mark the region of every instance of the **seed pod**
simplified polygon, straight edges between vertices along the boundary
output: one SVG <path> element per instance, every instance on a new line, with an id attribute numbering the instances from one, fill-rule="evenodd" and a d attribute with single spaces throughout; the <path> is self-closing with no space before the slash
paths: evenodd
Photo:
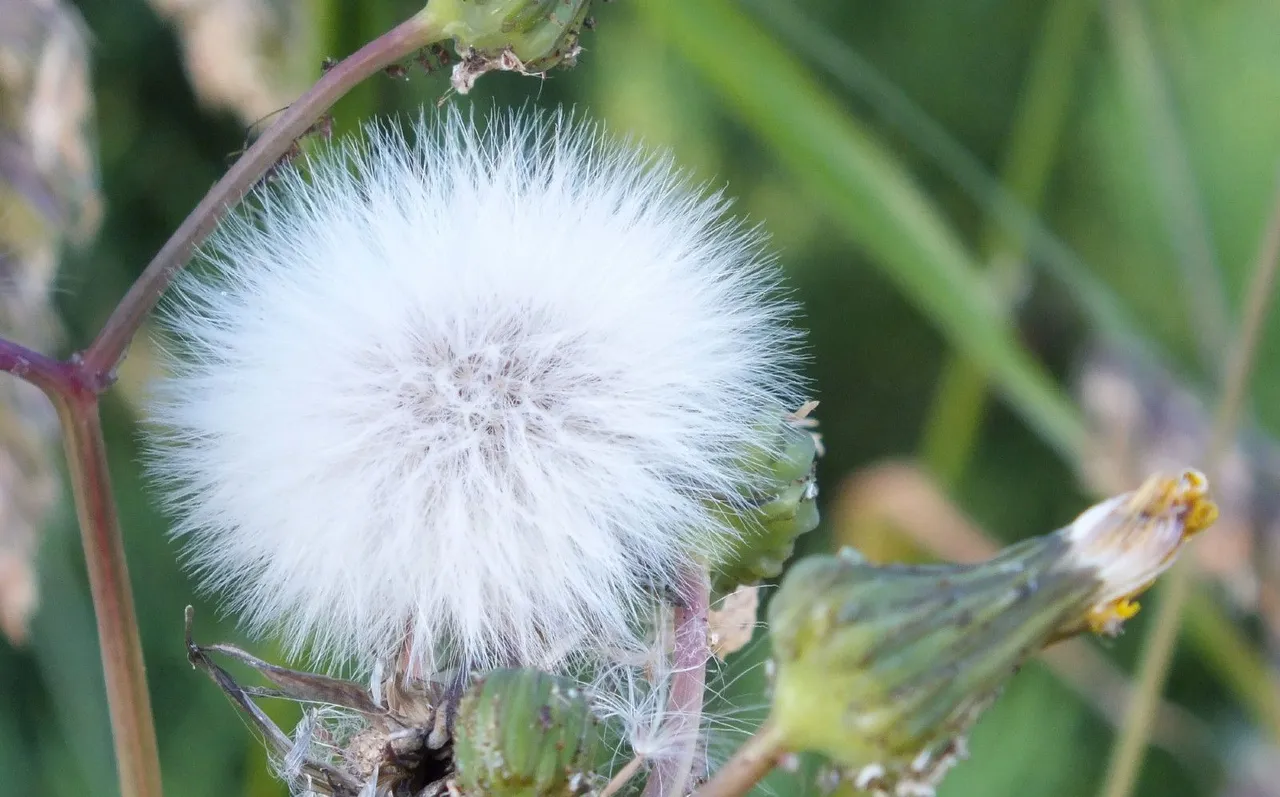
<path id="1" fill-rule="evenodd" d="M 426 9 L 446 36 L 453 38 L 462 61 L 454 67 L 453 84 L 460 93 L 466 93 L 481 74 L 494 70 L 517 71 L 526 74 L 542 73 L 560 64 L 572 66 L 580 49 L 579 37 L 590 6 L 590 0 L 431 0 Z"/>
<path id="2" fill-rule="evenodd" d="M 750 584 L 779 575 L 793 552 L 796 539 L 817 526 L 819 518 L 816 501 L 817 489 L 814 468 L 817 451 L 816 439 L 809 431 L 785 421 L 780 423 L 773 455 L 761 451 L 746 459 L 746 470 L 751 477 L 764 477 L 755 483 L 754 495 L 747 496 L 755 507 L 745 512 L 726 508 L 724 514 L 729 523 L 742 534 L 716 567 L 713 585 L 717 595 L 728 594 L 741 584 Z"/>
<path id="3" fill-rule="evenodd" d="M 491 797 L 571 797 L 589 792 L 601 748 L 599 724 L 583 691 L 566 679 L 529 669 L 508 669 L 489 672 L 471 686 L 460 703 L 454 731 L 454 751 L 458 785 L 464 794 Z"/>
<path id="4" fill-rule="evenodd" d="M 1154 477 L 1138 491 L 1101 502 L 1060 531 L 1012 546 L 991 560 L 977 565 L 874 566 L 854 554 L 812 557 L 793 565 L 769 609 L 769 624 L 777 666 L 772 718 L 790 749 L 823 752 L 847 772 L 856 788 L 900 795 L 930 794 L 950 764 L 963 755 L 963 734 L 1021 663 L 1050 641 L 1084 630 L 1113 634 L 1138 608 L 1131 600 L 1172 563 L 1183 540 L 1211 524 L 1216 512 L 1202 475 L 1190 470 L 1177 478 Z"/>

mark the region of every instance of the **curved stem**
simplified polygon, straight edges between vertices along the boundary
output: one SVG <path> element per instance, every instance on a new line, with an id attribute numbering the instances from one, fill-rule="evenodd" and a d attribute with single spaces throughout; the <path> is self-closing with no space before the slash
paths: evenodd
<path id="1" fill-rule="evenodd" d="M 1118 740 L 1114 746 L 1101 793 L 1105 797 L 1126 797 L 1133 791 L 1143 760 L 1155 713 L 1176 644 L 1182 610 L 1193 585 L 1191 563 L 1183 559 L 1166 576 L 1164 591 L 1155 619 L 1145 641 L 1134 693 Z M 1232 443 L 1245 399 L 1256 348 L 1267 316 L 1280 263 L 1280 185 L 1278 181 L 1266 230 L 1247 293 L 1242 325 L 1232 348 L 1206 461 L 1205 469 L 1211 479 Z"/>
<path id="2" fill-rule="evenodd" d="M 786 752 L 781 734 L 771 722 L 766 721 L 748 741 L 719 769 L 714 777 L 694 793 L 693 797 L 740 797 L 745 794 L 773 770 L 781 756 Z"/>
<path id="3" fill-rule="evenodd" d="M 684 570 L 679 587 L 679 602 L 675 610 L 675 642 L 673 656 L 673 672 L 668 702 L 665 732 L 675 739 L 680 748 L 677 754 L 655 763 L 645 788 L 644 797 L 682 797 L 686 794 L 700 742 L 699 732 L 705 687 L 706 664 L 711 655 L 708 633 L 708 618 L 710 599 L 710 578 L 705 567 L 697 565 Z"/>
<path id="4" fill-rule="evenodd" d="M 97 391 L 104 390 L 114 379 L 113 372 L 146 314 L 153 308 L 177 272 L 184 266 L 200 243 L 212 232 L 221 217 L 234 206 L 322 115 L 334 103 L 364 79 L 438 39 L 437 27 L 425 10 L 377 38 L 326 72 L 322 78 L 279 116 L 276 122 L 237 160 L 163 246 L 109 317 L 107 323 L 83 355 L 83 368 Z"/>
<path id="5" fill-rule="evenodd" d="M 123 797 L 159 797 L 162 793 L 159 761 L 144 662 L 116 508 L 112 495 L 97 398 L 93 393 L 84 391 L 56 399 L 62 428 L 96 618 L 121 791 Z"/>

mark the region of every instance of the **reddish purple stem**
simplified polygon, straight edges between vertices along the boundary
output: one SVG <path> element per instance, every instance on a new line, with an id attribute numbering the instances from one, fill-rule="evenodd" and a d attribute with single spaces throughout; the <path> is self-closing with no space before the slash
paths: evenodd
<path id="1" fill-rule="evenodd" d="M 700 731 L 705 687 L 706 664 L 711 655 L 708 632 L 710 585 L 708 573 L 701 565 L 683 570 L 675 614 L 675 632 L 672 681 L 668 699 L 665 733 L 677 741 L 679 751 L 656 762 L 646 785 L 643 797 L 681 797 L 688 793 L 691 779 L 702 774 L 694 772 L 701 741 Z"/>
<path id="2" fill-rule="evenodd" d="M 58 361 L 13 342 L 0 339 L 0 371 L 7 372 L 39 388 L 51 397 L 74 394 L 85 389 L 80 377 L 80 371 L 75 363 Z"/>

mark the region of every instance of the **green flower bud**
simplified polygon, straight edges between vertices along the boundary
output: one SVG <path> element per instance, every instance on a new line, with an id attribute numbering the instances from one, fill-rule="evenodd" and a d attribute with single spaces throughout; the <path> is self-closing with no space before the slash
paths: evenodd
<path id="1" fill-rule="evenodd" d="M 592 0 L 430 0 L 426 10 L 428 17 L 444 35 L 453 39 L 461 62 L 454 67 L 453 84 L 458 93 L 467 93 L 480 75 L 493 70 L 517 71 L 526 74 L 542 73 L 560 64 L 573 65 L 580 50 L 579 39 Z"/>
<path id="2" fill-rule="evenodd" d="M 793 566 L 769 608 L 769 624 L 776 660 L 773 722 L 788 749 L 822 752 L 847 771 L 856 788 L 900 794 L 928 794 L 963 751 L 963 734 L 1019 665 L 1048 642 L 1085 629 L 1111 634 L 1138 609 L 1129 598 L 1149 585 L 1172 562 L 1183 540 L 1209 525 L 1217 514 L 1202 476 L 1190 470 L 1177 479 L 1155 477 L 1137 491 L 1102 502 L 1059 531 L 1012 546 L 991 560 L 977 565 L 874 566 L 854 554 L 812 557 Z"/>
<path id="3" fill-rule="evenodd" d="M 755 486 L 763 476 L 763 486 L 747 497 L 754 506 L 746 513 L 724 506 L 720 512 L 730 525 L 740 531 L 740 535 L 716 567 L 713 582 L 714 591 L 720 595 L 727 594 L 740 585 L 778 576 L 793 552 L 796 539 L 817 526 L 819 519 L 816 501 L 817 491 L 814 466 L 817 455 L 817 443 L 812 433 L 786 420 L 774 431 L 768 448 L 763 447 L 744 459 L 744 469 Z"/>
<path id="4" fill-rule="evenodd" d="M 460 702 L 454 730 L 454 752 L 458 784 L 463 794 L 491 797 L 570 797 L 588 792 L 601 752 L 599 722 L 592 712 L 586 694 L 571 681 L 534 670 L 512 669 L 489 672 L 471 686 Z"/>

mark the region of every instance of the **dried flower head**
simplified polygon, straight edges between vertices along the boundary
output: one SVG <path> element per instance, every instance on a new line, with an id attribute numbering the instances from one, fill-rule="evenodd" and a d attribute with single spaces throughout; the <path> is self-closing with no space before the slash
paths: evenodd
<path id="1" fill-rule="evenodd" d="M 1140 606 L 1132 599 L 1148 588 L 1173 562 L 1182 545 L 1187 539 L 1212 525 L 1218 517 L 1218 506 L 1210 499 L 1207 478 L 1196 470 L 1186 470 L 1176 477 L 1153 475 L 1137 490 L 1117 496 L 1091 507 L 1061 532 L 1069 542 L 1071 564 L 1094 573 L 1100 585 L 1086 620 L 1091 631 L 1115 636 L 1123 622 L 1136 614 Z"/>
<path id="2" fill-rule="evenodd" d="M 321 657 L 369 662 L 402 650 L 420 667 L 517 664 L 547 667 L 570 653 L 635 643 L 636 617 L 692 558 L 716 554 L 739 533 L 715 504 L 749 500 L 741 452 L 759 449 L 761 434 L 799 404 L 796 337 L 759 233 L 723 217 L 726 201 L 690 185 L 665 161 L 607 141 L 598 129 L 560 114 L 500 116 L 482 129 L 450 112 L 418 124 L 412 144 L 400 133 L 371 129 L 367 145 L 348 143 L 287 174 L 260 199 L 258 212 L 228 221 L 206 252 L 217 275 L 184 281 L 167 327 L 185 345 L 155 402 L 159 441 L 153 463 L 182 515 L 178 529 L 196 569 L 257 630 L 280 630 L 295 653 L 310 640 Z"/>

